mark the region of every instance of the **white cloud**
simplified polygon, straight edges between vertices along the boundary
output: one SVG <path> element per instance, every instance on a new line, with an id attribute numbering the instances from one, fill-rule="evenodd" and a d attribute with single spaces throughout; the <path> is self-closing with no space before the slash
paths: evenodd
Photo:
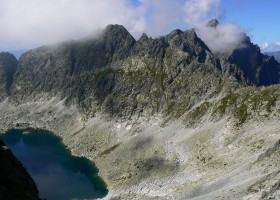
<path id="1" fill-rule="evenodd" d="M 196 31 L 198 35 L 206 44 L 211 50 L 215 52 L 219 52 L 230 51 L 234 49 L 243 47 L 244 36 L 243 31 L 239 26 L 233 23 L 222 25 L 218 25 L 217 27 L 213 27 L 207 26 L 207 22 L 211 19 L 218 19 L 222 14 L 221 4 L 220 0 L 190 0 L 185 2 L 184 9 L 185 17 L 184 21 L 188 24 L 195 26 Z"/>
<path id="2" fill-rule="evenodd" d="M 166 0 L 140 0 L 140 6 L 144 13 L 146 24 L 145 29 L 144 31 L 150 35 L 154 37 L 160 36 L 166 33 L 174 24 L 179 23 L 182 27 L 182 20 L 181 20 L 184 13 L 183 12 L 181 4 L 182 4 L 187 0 L 172 0 L 174 1 Z"/>
<path id="3" fill-rule="evenodd" d="M 206 44 L 212 51 L 217 52 L 221 52 L 230 51 L 237 48 L 241 48 L 244 47 L 243 40 L 244 42 L 245 36 L 243 32 L 240 28 L 240 27 L 233 23 L 229 23 L 231 24 L 221 25 L 216 26 L 218 27 L 212 27 L 205 25 L 197 26 L 196 31 L 198 35 Z"/>
<path id="4" fill-rule="evenodd" d="M 220 15 L 220 0 L 138 0 L 137 5 L 133 5 L 132 0 L 34 0 L 0 0 L 0 23 L 1 27 L 0 36 L 0 50 L 10 50 L 35 47 L 40 45 L 54 43 L 64 40 L 82 38 L 93 34 L 97 31 L 109 24 L 121 24 L 125 26 L 136 39 L 144 32 L 151 36 L 155 37 L 166 34 L 173 29 L 178 28 L 183 30 L 195 27 L 201 27 L 207 21 L 212 18 L 218 18 Z M 225 40 L 231 44 L 235 44 L 238 37 L 238 28 L 232 25 L 225 25 L 209 33 L 214 37 L 210 37 L 200 31 L 199 35 L 211 49 L 222 45 Z M 217 31 L 221 33 L 216 37 Z"/>
<path id="5" fill-rule="evenodd" d="M 185 21 L 187 24 L 196 25 L 194 26 L 200 25 L 205 22 L 212 18 L 218 18 L 221 13 L 219 12 L 221 11 L 220 6 L 220 0 L 188 0 L 190 1 L 186 1 L 186 2 L 183 9 L 184 9 L 185 15 Z"/>
<path id="6" fill-rule="evenodd" d="M 265 50 L 265 49 L 269 48 L 270 44 L 267 42 L 264 43 L 260 46 L 261 50 Z"/>
<path id="7" fill-rule="evenodd" d="M 145 21 L 143 17 L 143 11 L 138 8 L 133 7 L 128 0 L 101 0 L 44 0 L 0 0 L 0 23 L 1 25 L 0 40 L 1 45 L 7 48 L 19 48 L 40 45 L 47 43 L 51 43 L 63 40 L 84 37 L 99 29 L 104 27 L 109 24 L 114 24 L 116 23 L 125 25 L 130 30 L 134 33 L 143 32 L 145 27 Z"/>
<path id="8" fill-rule="evenodd" d="M 273 43 L 264 42 L 264 43 L 260 45 L 261 50 L 265 52 L 269 52 L 280 51 L 280 42 L 271 42 Z"/>

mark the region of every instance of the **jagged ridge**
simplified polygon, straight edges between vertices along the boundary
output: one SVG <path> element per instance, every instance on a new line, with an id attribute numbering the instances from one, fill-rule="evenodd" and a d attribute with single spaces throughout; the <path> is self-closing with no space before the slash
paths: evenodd
<path id="1" fill-rule="evenodd" d="M 122 25 L 109 25 L 99 38 L 82 41 L 67 42 L 56 46 L 44 47 L 32 50 L 21 56 L 11 94 L 12 99 L 19 101 L 40 98 L 48 93 L 49 97 L 61 94 L 61 98 L 66 98 L 66 104 L 77 104 L 87 116 L 93 116 L 96 111 L 101 110 L 112 116 L 129 118 L 133 115 L 151 115 L 158 112 L 180 116 L 198 102 L 205 98 L 211 98 L 223 90 L 227 91 L 241 86 L 245 84 L 268 85 L 279 83 L 279 65 L 270 57 L 261 55 L 259 50 L 249 42 L 246 48 L 234 51 L 229 57 L 219 60 L 197 36 L 194 31 L 186 31 L 176 30 L 164 37 L 153 39 L 144 34 L 137 42 L 133 38 Z"/>

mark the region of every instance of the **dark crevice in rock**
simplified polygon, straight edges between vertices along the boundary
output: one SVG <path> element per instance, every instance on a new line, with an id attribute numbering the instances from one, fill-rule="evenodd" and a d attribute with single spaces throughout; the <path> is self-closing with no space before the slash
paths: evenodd
<path id="1" fill-rule="evenodd" d="M 1 53 L 0 54 L 0 76 L 1 80 L 0 81 L 0 91 L 4 92 L 9 95 L 10 93 L 10 89 L 13 82 L 13 78 L 17 68 L 18 62 L 15 56 L 9 53 L 5 52 Z"/>

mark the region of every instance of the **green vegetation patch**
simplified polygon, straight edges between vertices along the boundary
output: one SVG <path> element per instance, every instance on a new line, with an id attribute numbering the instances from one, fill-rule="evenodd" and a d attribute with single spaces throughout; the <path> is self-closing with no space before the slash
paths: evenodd
<path id="1" fill-rule="evenodd" d="M 198 120 L 202 118 L 205 114 L 210 106 L 210 103 L 206 101 L 206 102 L 203 103 L 199 106 L 194 109 L 194 110 L 190 112 L 189 117 L 194 120 Z"/>
<path id="2" fill-rule="evenodd" d="M 236 92 L 228 94 L 220 100 L 213 114 L 218 114 L 223 115 L 227 113 L 232 113 L 235 118 L 237 119 L 239 124 L 242 124 L 248 120 L 251 115 L 262 111 L 266 111 L 268 116 L 272 111 L 274 106 L 275 106 L 279 96 L 279 92 L 277 87 L 255 88 L 249 87 L 251 88 L 246 88 Z"/>
<path id="3" fill-rule="evenodd" d="M 265 106 L 267 112 L 271 112 L 271 109 L 274 105 L 275 107 L 276 100 L 277 102 L 277 97 L 278 95 L 276 90 L 271 88 L 265 88 L 265 89 L 260 91 L 260 92 L 256 94 L 251 97 L 252 102 L 252 106 L 253 110 L 255 110 L 259 109 L 263 106 Z"/>
<path id="4" fill-rule="evenodd" d="M 239 121 L 239 123 L 243 124 L 246 120 L 249 115 L 247 111 L 247 107 L 246 103 L 242 103 L 241 105 L 237 110 L 237 117 Z"/>
<path id="5" fill-rule="evenodd" d="M 238 93 L 231 93 L 229 94 L 223 98 L 221 99 L 220 104 L 217 108 L 216 111 L 217 112 L 221 114 L 225 114 L 227 108 L 232 105 L 235 104 L 236 104 L 237 100 L 240 96 Z"/>

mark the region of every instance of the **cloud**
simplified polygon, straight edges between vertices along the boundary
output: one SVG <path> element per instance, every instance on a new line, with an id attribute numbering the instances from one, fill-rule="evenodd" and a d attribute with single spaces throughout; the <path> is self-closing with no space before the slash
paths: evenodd
<path id="1" fill-rule="evenodd" d="M 198 35 L 206 44 L 213 52 L 219 52 L 230 51 L 234 49 L 243 47 L 244 35 L 243 31 L 237 24 L 231 23 L 223 25 L 218 24 L 218 26 L 213 27 L 206 23 L 211 19 L 218 19 L 222 17 L 224 13 L 221 8 L 221 4 L 220 0 L 190 0 L 185 3 L 184 7 L 185 19 L 184 18 L 185 23 L 189 24 L 194 26 L 196 31 Z"/>
<path id="2" fill-rule="evenodd" d="M 244 43 L 245 36 L 243 32 L 240 28 L 240 27 L 233 23 L 228 23 L 230 24 L 220 25 L 218 24 L 216 27 L 210 26 L 207 24 L 201 25 L 196 28 L 196 31 L 198 35 L 206 44 L 213 52 L 220 52 L 231 51 L 237 48 L 241 48 L 244 47 L 243 41 Z"/>
<path id="3" fill-rule="evenodd" d="M 150 35 L 151 36 L 155 37 L 160 36 L 164 34 L 168 31 L 170 31 L 170 28 L 175 24 L 181 24 L 178 26 L 182 26 L 183 22 L 183 15 L 182 4 L 186 1 L 178 0 L 172 0 L 174 1 L 166 0 L 139 0 L 140 4 L 139 4 L 142 11 L 144 11 L 145 25 L 144 31 Z"/>
<path id="4" fill-rule="evenodd" d="M 184 30 L 196 27 L 200 36 L 212 50 L 220 50 L 223 43 L 237 46 L 239 31 L 237 27 L 231 24 L 219 27 L 215 30 L 210 30 L 210 37 L 203 33 L 202 24 L 212 18 L 219 18 L 221 15 L 221 9 L 220 0 L 116 0 L 23 0 L 0 0 L 0 22 L 1 26 L 0 37 L 0 50 L 12 50 L 30 48 L 46 44 L 54 43 L 65 40 L 82 38 L 91 35 L 95 35 L 97 31 L 109 24 L 123 24 L 136 39 L 144 32 L 153 37 L 157 37 L 163 35 L 176 28 Z"/>
<path id="5" fill-rule="evenodd" d="M 114 24 L 116 23 L 125 25 L 133 33 L 143 32 L 145 25 L 145 21 L 143 17 L 143 10 L 136 8 L 127 0 L 118 0 L 117 4 L 115 0 L 46 0 L 7 0 L 0 0 L 0 23 L 1 25 L 0 40 L 2 47 L 11 48 L 20 48 L 31 47 L 48 43 L 52 43 L 68 39 L 74 39 L 84 37 L 93 33 L 93 32 L 102 28 L 109 24 Z"/>
<path id="6" fill-rule="evenodd" d="M 280 42 L 271 42 L 273 43 L 264 42 L 264 43 L 260 45 L 261 50 L 265 52 L 269 52 L 280 51 Z"/>
<path id="7" fill-rule="evenodd" d="M 172 0 L 174 1 L 166 0 L 139 0 L 139 4 L 144 12 L 146 22 L 144 30 L 151 36 L 156 37 L 164 34 L 171 29 L 175 29 L 179 28 L 184 29 L 189 28 L 193 28 L 206 22 L 210 19 L 215 18 L 220 18 L 222 15 L 220 3 L 220 0 Z"/>
<path id="8" fill-rule="evenodd" d="M 210 19 L 214 18 L 218 18 L 221 15 L 220 0 L 189 0 L 188 2 L 187 0 L 183 8 L 184 10 L 185 15 L 185 19 L 184 19 L 187 24 L 190 24 L 196 26 L 200 25 L 203 23 L 204 23 Z"/>
<path id="9" fill-rule="evenodd" d="M 269 48 L 270 44 L 267 42 L 264 43 L 260 46 L 261 50 L 265 50 L 265 49 Z"/>
<path id="10" fill-rule="evenodd" d="M 194 26 L 197 34 L 206 44 L 213 52 L 221 52 L 230 51 L 237 48 L 241 48 L 245 45 L 243 44 L 244 38 L 244 32 L 237 24 L 233 23 L 224 24 L 224 25 L 219 24 L 216 27 L 210 26 L 206 23 L 211 19 L 218 19 L 223 16 L 224 12 L 221 8 L 221 4 L 220 0 L 190 0 L 185 2 L 184 9 L 185 17 L 184 21 L 188 24 L 190 24 Z"/>

